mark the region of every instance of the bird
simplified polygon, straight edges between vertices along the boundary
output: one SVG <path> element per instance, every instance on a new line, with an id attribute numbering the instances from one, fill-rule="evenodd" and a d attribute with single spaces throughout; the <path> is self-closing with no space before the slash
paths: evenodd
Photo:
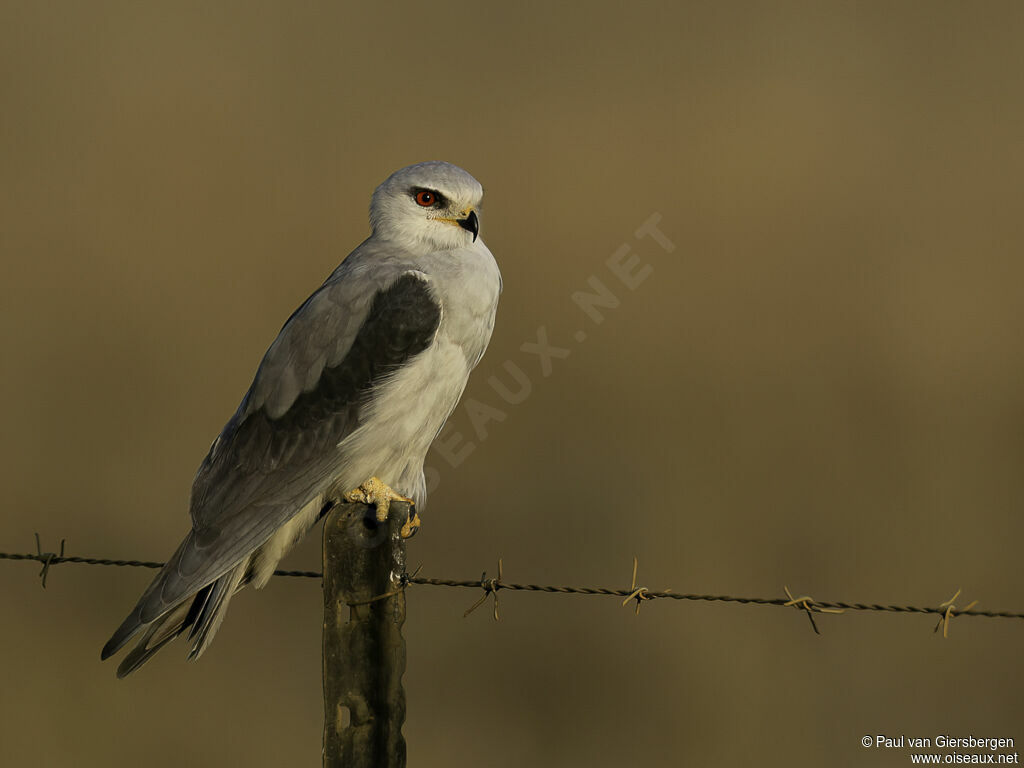
<path id="1" fill-rule="evenodd" d="M 458 402 L 491 337 L 502 283 L 499 267 L 480 235 L 483 186 L 466 171 L 448 162 L 430 161 L 408 166 L 393 173 L 371 194 L 369 235 L 292 314 L 266 352 L 241 403 L 211 445 L 194 478 L 189 501 L 191 529 L 101 651 L 106 660 L 143 632 L 117 668 L 118 678 L 131 674 L 173 639 L 188 631 L 190 661 L 201 657 L 223 621 L 231 596 L 245 586 L 265 587 L 280 560 L 333 504 L 349 500 L 376 505 L 378 519 L 386 519 L 392 500 L 405 500 L 414 505 L 401 533 L 414 533 L 427 495 L 423 466 L 427 451 Z"/>

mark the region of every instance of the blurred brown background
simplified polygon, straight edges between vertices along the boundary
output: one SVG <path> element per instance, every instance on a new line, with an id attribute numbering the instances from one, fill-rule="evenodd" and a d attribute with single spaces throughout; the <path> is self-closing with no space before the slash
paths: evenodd
<path id="1" fill-rule="evenodd" d="M 28 551 L 36 530 L 50 549 L 66 536 L 70 554 L 165 559 L 185 532 L 191 477 L 284 319 L 366 234 L 369 193 L 388 173 L 413 161 L 444 158 L 468 169 L 487 187 L 483 235 L 502 266 L 505 286 L 495 338 L 466 395 L 502 412 L 481 440 L 461 407 L 449 426 L 476 449 L 456 470 L 434 453 L 440 479 L 409 557 L 426 575 L 473 579 L 503 556 L 507 580 L 626 587 L 634 553 L 648 588 L 776 597 L 784 586 L 819 598 L 935 605 L 963 587 L 961 602 L 1020 611 L 1024 435 L 1023 323 L 1024 9 L 1017 3 L 452 4 L 4 2 L 0 5 L 0 216 L 4 429 L 0 551 Z M 863 734 L 1013 736 L 1023 748 L 1024 622 L 959 618 L 944 642 L 930 617 L 862 613 L 820 617 L 820 638 L 797 611 L 718 604 L 652 602 L 637 617 L 610 599 L 503 593 L 500 624 L 485 609 L 461 618 L 477 593 L 420 587 L 409 592 L 408 740 L 411 766 L 774 765 L 909 765 L 908 750 L 864 750 Z M 237 598 L 211 652 L 193 666 L 179 642 L 126 682 L 97 656 L 153 573 L 60 565 L 43 593 L 32 564 L 0 562 L 0 765 L 319 765 L 321 592 L 312 580 L 281 579 Z M 595 275 L 622 303 L 596 325 L 569 298 Z M 654 272 L 636 291 L 626 290 L 604 263 L 623 242 Z M 509 360 L 528 374 L 533 390 L 522 404 L 506 405 L 487 381 Z M 519 349 L 542 327 L 568 354 L 543 377 L 537 357 Z M 632 234 L 655 211 L 674 252 Z M 284 565 L 319 568 L 319 529 Z"/>

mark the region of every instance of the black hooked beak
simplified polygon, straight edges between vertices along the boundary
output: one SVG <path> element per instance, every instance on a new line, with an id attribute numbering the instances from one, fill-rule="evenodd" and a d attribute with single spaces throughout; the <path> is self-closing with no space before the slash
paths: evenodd
<path id="1" fill-rule="evenodd" d="M 471 211 L 468 217 L 464 219 L 457 220 L 459 226 L 467 230 L 473 234 L 473 241 L 475 242 L 478 236 L 479 230 L 479 221 L 475 211 Z"/>

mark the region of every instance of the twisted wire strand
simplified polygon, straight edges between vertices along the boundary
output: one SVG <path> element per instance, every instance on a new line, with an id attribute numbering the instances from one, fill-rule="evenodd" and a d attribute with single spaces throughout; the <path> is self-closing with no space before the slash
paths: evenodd
<path id="1" fill-rule="evenodd" d="M 0 560 L 9 560 L 34 561 L 43 563 L 45 567 L 64 563 L 124 567 L 138 567 L 152 569 L 158 569 L 164 566 L 163 562 L 132 560 L 123 560 L 100 558 L 55 555 L 50 553 L 6 553 L 0 552 Z M 322 573 L 318 571 L 276 570 L 273 575 L 289 577 L 322 578 Z"/>
<path id="2" fill-rule="evenodd" d="M 500 582 L 492 584 L 478 580 L 460 580 L 440 579 L 414 576 L 406 579 L 411 584 L 492 590 L 501 590 L 624 597 L 631 597 L 637 590 L 588 587 L 559 586 Z M 678 593 L 670 590 L 662 591 L 644 590 L 644 599 L 668 599 L 692 601 L 719 602 L 760 605 L 788 606 L 793 602 L 785 598 L 755 598 L 718 595 Z M 946 615 L 947 608 L 839 602 L 814 600 L 813 607 L 842 610 L 871 611 Z M 1024 619 L 1024 612 L 972 610 L 955 610 L 956 616 L 979 616 L 991 618 L 1013 618 Z"/>
<path id="3" fill-rule="evenodd" d="M 780 606 L 792 607 L 793 601 L 782 598 L 760 598 L 720 595 L 680 593 L 669 590 L 661 591 L 588 587 L 523 584 L 492 579 L 462 580 L 422 577 L 414 574 L 405 578 L 405 584 L 484 590 L 485 595 L 502 590 L 525 592 L 618 597 L 623 598 L 636 597 L 643 600 L 660 599 Z M 54 553 L 0 553 L 0 559 L 42 562 L 45 568 L 62 563 L 123 567 L 160 568 L 165 564 L 153 561 L 126 560 L 58 555 Z M 823 609 L 947 615 L 949 608 L 812 600 L 810 610 Z M 958 616 L 969 616 L 1024 619 L 1024 612 L 969 609 L 953 611 Z M 322 573 L 318 571 L 288 570 L 275 570 L 275 576 L 306 578 L 322 578 Z"/>

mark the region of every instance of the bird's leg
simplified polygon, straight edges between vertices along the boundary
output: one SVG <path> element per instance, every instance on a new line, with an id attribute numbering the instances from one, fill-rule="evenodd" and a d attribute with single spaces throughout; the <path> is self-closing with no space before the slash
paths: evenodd
<path id="1" fill-rule="evenodd" d="M 414 501 L 399 494 L 378 478 L 374 476 L 355 489 L 345 494 L 345 499 L 350 502 L 355 502 L 373 505 L 376 511 L 376 518 L 378 522 L 384 522 L 388 518 L 391 501 L 407 502 L 410 506 L 409 518 L 403 525 L 400 533 L 403 538 L 410 538 L 420 526 L 420 519 L 416 513 Z"/>

